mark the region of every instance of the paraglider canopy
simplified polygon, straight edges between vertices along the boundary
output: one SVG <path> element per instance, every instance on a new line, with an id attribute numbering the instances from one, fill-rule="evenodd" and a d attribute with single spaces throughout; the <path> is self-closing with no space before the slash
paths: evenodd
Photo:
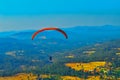
<path id="1" fill-rule="evenodd" d="M 54 27 L 51 27 L 47 28 L 43 28 L 35 32 L 32 36 L 32 41 L 38 33 L 48 30 L 55 30 L 61 33 L 65 36 L 66 40 L 68 38 L 67 34 L 62 30 L 59 28 Z"/>

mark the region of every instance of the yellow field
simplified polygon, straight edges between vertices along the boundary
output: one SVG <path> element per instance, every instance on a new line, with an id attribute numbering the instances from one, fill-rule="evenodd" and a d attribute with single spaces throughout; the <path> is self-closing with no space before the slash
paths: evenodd
<path id="1" fill-rule="evenodd" d="M 61 76 L 62 80 L 83 80 L 83 79 L 78 77 L 72 76 Z"/>
<path id="2" fill-rule="evenodd" d="M 119 50 L 120 50 L 120 48 L 116 48 Z"/>
<path id="3" fill-rule="evenodd" d="M 37 78 L 37 76 L 32 74 L 32 73 L 29 74 L 21 73 L 19 74 L 18 74 L 14 76 L 4 77 L 0 77 L 0 80 L 36 80 Z"/>
<path id="4" fill-rule="evenodd" d="M 66 63 L 65 66 L 69 67 L 77 71 L 82 70 L 86 71 L 84 72 L 88 71 L 92 71 L 96 68 L 99 73 L 99 68 L 96 67 L 103 66 L 104 67 L 106 63 L 107 62 L 91 62 L 89 63 Z"/>
<path id="5" fill-rule="evenodd" d="M 119 56 L 120 56 L 120 52 L 119 52 L 117 53 L 115 54 Z"/>
<path id="6" fill-rule="evenodd" d="M 33 73 L 28 74 L 22 73 L 20 73 L 14 76 L 4 77 L 0 77 L 0 80 L 37 80 L 38 77 L 37 76 L 32 74 Z M 85 79 L 74 76 L 61 76 L 61 79 L 59 80 L 83 80 Z M 85 80 L 100 80 L 100 76 L 95 76 L 97 77 L 93 76 L 89 76 L 88 79 Z M 54 75 L 48 75 L 42 74 L 44 75 L 40 75 L 40 76 L 42 79 L 49 78 L 51 78 L 49 77 Z"/>
<path id="7" fill-rule="evenodd" d="M 86 79 L 81 78 L 73 76 L 61 76 L 62 80 L 100 80 L 100 76 L 88 76 L 88 78 Z"/>
<path id="8" fill-rule="evenodd" d="M 100 76 L 88 76 L 88 79 L 85 80 L 100 80 Z"/>
<path id="9" fill-rule="evenodd" d="M 65 56 L 65 58 L 74 58 L 74 55 L 68 55 L 70 56 Z"/>
<path id="10" fill-rule="evenodd" d="M 44 78 L 42 79 L 46 78 L 50 78 L 50 75 L 43 74 L 39 76 L 41 77 L 39 78 Z"/>
<path id="11" fill-rule="evenodd" d="M 84 51 L 83 53 L 90 55 L 95 53 L 97 51 Z"/>

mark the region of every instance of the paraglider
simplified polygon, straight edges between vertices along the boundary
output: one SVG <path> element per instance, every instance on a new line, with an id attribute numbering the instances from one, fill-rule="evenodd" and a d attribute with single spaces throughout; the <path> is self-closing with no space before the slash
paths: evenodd
<path id="1" fill-rule="evenodd" d="M 48 30 L 55 30 L 63 34 L 66 39 L 68 38 L 67 34 L 62 30 L 59 28 L 54 27 L 51 27 L 47 28 L 43 28 L 35 32 L 32 36 L 32 41 L 38 33 Z M 53 61 L 52 56 L 49 56 L 49 61 L 52 62 Z"/>
<path id="2" fill-rule="evenodd" d="M 55 30 L 61 33 L 65 36 L 66 40 L 68 38 L 67 34 L 62 30 L 58 28 L 52 27 L 48 27 L 50 28 L 44 28 L 37 31 L 32 35 L 32 41 L 38 33 L 48 30 Z"/>

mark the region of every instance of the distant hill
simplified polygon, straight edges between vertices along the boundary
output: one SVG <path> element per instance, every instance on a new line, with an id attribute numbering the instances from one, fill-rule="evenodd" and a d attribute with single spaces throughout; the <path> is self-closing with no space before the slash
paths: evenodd
<path id="1" fill-rule="evenodd" d="M 68 28 L 62 28 L 68 35 L 68 39 L 65 39 L 63 35 L 58 32 L 54 31 L 46 31 L 41 33 L 36 36 L 34 40 L 31 40 L 31 37 L 35 31 L 36 30 L 30 30 L 18 31 L 0 32 L 0 45 L 2 45 L 2 48 L 5 48 L 7 52 L 10 48 L 10 50 L 19 49 L 23 49 L 27 50 L 28 49 L 32 49 L 31 51 L 38 51 L 42 49 L 43 51 L 43 49 L 49 53 L 49 52 L 52 53 L 59 51 L 62 51 L 60 52 L 67 50 L 78 48 L 82 46 L 84 46 L 100 42 L 108 41 L 111 40 L 120 39 L 120 27 L 116 26 L 107 25 L 103 26 L 79 26 Z M 6 47 L 5 45 L 12 46 L 8 48 L 6 48 Z M 0 54 L 2 49 L 0 47 Z M 36 50 L 35 48 L 36 46 Z"/>

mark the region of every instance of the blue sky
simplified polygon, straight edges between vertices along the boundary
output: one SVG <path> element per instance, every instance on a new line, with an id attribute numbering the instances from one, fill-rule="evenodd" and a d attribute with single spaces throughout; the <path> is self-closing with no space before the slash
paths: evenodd
<path id="1" fill-rule="evenodd" d="M 42 27 L 52 27 L 50 26 L 64 27 L 81 26 L 94 26 L 107 25 L 105 24 L 120 26 L 120 0 L 0 0 L 0 31 L 18 30 L 31 29 L 38 29 Z"/>

